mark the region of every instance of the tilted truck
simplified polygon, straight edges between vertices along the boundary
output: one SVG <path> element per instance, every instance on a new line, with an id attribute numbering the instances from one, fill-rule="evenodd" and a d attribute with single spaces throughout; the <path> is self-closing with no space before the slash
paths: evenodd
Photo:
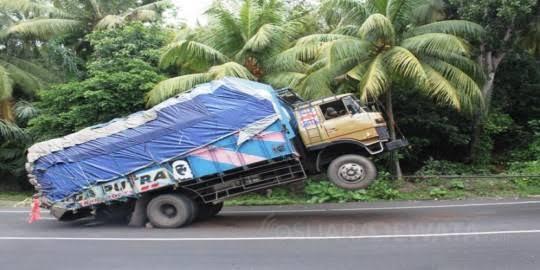
<path id="1" fill-rule="evenodd" d="M 93 215 L 131 217 L 133 223 L 141 225 L 148 220 L 156 227 L 172 228 L 184 226 L 196 220 L 214 216 L 220 211 L 224 200 L 246 193 L 306 179 L 307 175 L 327 172 L 329 180 L 341 188 L 358 189 L 367 187 L 376 177 L 376 169 L 369 156 L 404 146 L 407 142 L 403 140 L 390 141 L 385 121 L 380 113 L 364 109 L 351 93 L 310 101 L 303 101 L 289 89 L 274 90 L 271 86 L 241 79 L 226 78 L 198 86 L 190 91 L 169 99 L 151 109 L 82 130 L 64 137 L 38 143 L 29 148 L 27 168 L 30 181 L 36 188 L 41 207 L 46 208 L 59 220 L 72 220 Z"/>

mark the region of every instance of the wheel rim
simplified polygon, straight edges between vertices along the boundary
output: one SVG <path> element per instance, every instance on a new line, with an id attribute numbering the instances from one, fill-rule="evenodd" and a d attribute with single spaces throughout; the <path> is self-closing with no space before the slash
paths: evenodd
<path id="1" fill-rule="evenodd" d="M 341 165 L 338 170 L 339 174 L 340 177 L 344 180 L 348 182 L 356 182 L 364 180 L 366 174 L 364 168 L 360 165 L 356 163 L 346 163 L 342 165 Z"/>
<path id="2" fill-rule="evenodd" d="M 171 204 L 164 204 L 160 206 L 160 213 L 169 218 L 172 218 L 176 216 L 177 215 L 177 211 L 176 207 Z"/>

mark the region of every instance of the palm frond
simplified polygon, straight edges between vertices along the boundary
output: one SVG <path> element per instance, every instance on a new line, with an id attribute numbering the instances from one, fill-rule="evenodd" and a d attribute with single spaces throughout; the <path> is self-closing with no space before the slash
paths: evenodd
<path id="1" fill-rule="evenodd" d="M 451 53 L 446 53 L 436 52 L 431 54 L 427 54 L 417 53 L 422 62 L 425 59 L 430 60 L 428 59 L 434 58 L 448 63 L 458 68 L 464 72 L 473 79 L 480 85 L 486 80 L 486 76 L 481 66 L 475 61 L 465 56 L 459 54 Z"/>
<path id="2" fill-rule="evenodd" d="M 37 77 L 4 60 L 0 60 L 0 65 L 4 66 L 9 74 L 10 79 L 12 80 L 12 84 L 19 86 L 22 91 L 28 96 L 32 96 L 41 88 L 45 85 L 45 82 L 41 80 Z"/>
<path id="3" fill-rule="evenodd" d="M 474 108 L 482 105 L 482 95 L 481 90 L 476 82 L 464 72 L 458 68 L 446 62 L 435 59 L 430 59 L 425 62 L 427 63 L 432 69 L 436 71 L 446 79 L 450 83 L 454 86 L 458 94 L 460 101 L 460 107 L 465 110 L 469 112 L 473 111 Z"/>
<path id="4" fill-rule="evenodd" d="M 452 54 L 469 55 L 469 45 L 462 39 L 450 34 L 438 33 L 427 33 L 429 34 L 424 34 L 405 39 L 401 42 L 400 46 L 405 48 L 413 52 L 420 54 Z"/>
<path id="5" fill-rule="evenodd" d="M 348 58 L 360 59 L 367 56 L 371 53 L 371 43 L 358 39 L 350 39 L 342 39 L 333 41 L 329 45 L 329 53 L 328 57 L 329 61 L 329 64 L 333 65 L 332 64 L 342 60 Z"/>
<path id="6" fill-rule="evenodd" d="M 170 0 L 163 0 L 159 1 L 155 1 L 151 3 L 139 6 L 134 9 L 134 11 L 147 10 L 158 11 L 163 10 L 172 6 L 172 4 Z"/>
<path id="7" fill-rule="evenodd" d="M 281 24 L 283 21 L 283 15 L 285 11 L 284 9 L 284 5 L 283 1 L 277 0 L 267 0 L 265 1 L 261 1 L 257 3 L 259 7 L 257 10 L 256 18 L 256 27 L 259 28 L 265 24 Z"/>
<path id="8" fill-rule="evenodd" d="M 3 162 L 8 161 L 19 158 L 23 156 L 24 156 L 24 147 L 22 150 L 21 147 L 8 147 L 10 146 L 4 147 L 4 146 L 0 144 L 0 162 L 5 163 Z M 15 169 L 14 166 L 8 166 L 5 168 L 11 169 Z M 3 168 L 1 167 L 0 167 L 1 170 Z"/>
<path id="9" fill-rule="evenodd" d="M 23 129 L 14 124 L 1 119 L 0 120 L 0 138 L 1 138 L 8 141 L 20 141 L 27 140 L 29 136 L 25 133 Z"/>
<path id="10" fill-rule="evenodd" d="M 440 73 L 432 68 L 428 65 L 424 65 L 424 69 L 426 72 L 428 78 L 428 82 L 425 86 L 420 88 L 422 90 L 439 101 L 450 105 L 454 107 L 459 110 L 461 109 L 461 104 L 458 89 Z"/>
<path id="11" fill-rule="evenodd" d="M 276 72 L 268 74 L 263 78 L 264 82 L 268 83 L 274 87 L 275 88 L 283 88 L 287 87 L 295 89 L 298 84 L 306 77 L 306 74 L 298 72 Z"/>
<path id="12" fill-rule="evenodd" d="M 468 21 L 464 20 L 447 20 L 443 21 L 435 22 L 417 27 L 412 30 L 413 34 L 418 35 L 429 33 L 442 33 L 454 35 L 462 37 L 477 38 L 485 35 L 485 31 L 482 26 L 473 22 Z"/>
<path id="13" fill-rule="evenodd" d="M 366 9 L 369 10 L 370 13 L 376 13 L 385 14 L 387 9 L 389 0 L 367 0 L 366 2 L 365 0 Z"/>
<path id="14" fill-rule="evenodd" d="M 196 74 L 192 74 L 180 76 L 172 78 L 162 81 L 155 86 L 151 91 L 147 93 L 146 97 L 146 101 L 148 106 L 152 106 L 157 104 L 175 95 L 193 88 L 197 85 L 203 83 L 210 81 L 213 78 L 207 73 L 200 73 Z"/>
<path id="15" fill-rule="evenodd" d="M 382 54 L 378 54 L 369 64 L 360 82 L 359 87 L 361 97 L 365 102 L 369 98 L 374 98 L 378 97 L 387 91 L 390 82 L 390 78 L 389 78 L 384 66 L 384 60 Z"/>
<path id="16" fill-rule="evenodd" d="M 350 25 L 355 24 L 362 21 L 367 17 L 368 13 L 362 1 L 352 0 L 329 0 L 322 2 L 318 13 L 322 15 L 326 23 L 335 30 L 341 28 L 342 28 L 346 25 Z"/>
<path id="17" fill-rule="evenodd" d="M 95 29 L 109 29 L 117 27 L 125 23 L 125 19 L 123 16 L 117 15 L 107 15 L 100 20 L 99 20 L 97 24 L 95 25 Z"/>
<path id="18" fill-rule="evenodd" d="M 331 85 L 334 80 L 334 77 L 331 71 L 327 66 L 322 66 L 324 67 L 316 68 L 314 67 L 312 71 L 307 74 L 294 88 L 302 97 L 309 99 L 318 98 L 326 96 L 333 94 Z"/>
<path id="19" fill-rule="evenodd" d="M 126 18 L 127 20 L 132 21 L 148 22 L 155 21 L 158 19 L 160 14 L 157 11 L 148 9 L 137 9 L 127 15 Z"/>
<path id="20" fill-rule="evenodd" d="M 34 19 L 24 20 L 8 28 L 8 34 L 19 34 L 24 36 L 28 36 L 43 39 L 47 39 L 58 34 L 69 33 L 80 30 L 82 26 L 82 22 L 77 20 L 70 19 L 48 18 L 36 18 Z"/>
<path id="21" fill-rule="evenodd" d="M 271 24 L 266 24 L 261 27 L 258 30 L 245 44 L 241 52 L 249 51 L 256 52 L 267 49 L 271 46 L 277 48 L 282 48 L 285 44 L 286 40 L 284 37 L 284 28 Z"/>
<path id="22" fill-rule="evenodd" d="M 359 82 L 361 82 L 366 71 L 367 70 L 372 59 L 369 59 L 359 63 L 356 65 L 346 73 L 347 76 Z"/>
<path id="23" fill-rule="evenodd" d="M 340 39 L 353 39 L 355 38 L 347 35 L 337 34 L 313 34 L 301 38 L 297 40 L 296 45 L 303 45 L 311 43 L 321 43 L 328 42 Z"/>
<path id="24" fill-rule="evenodd" d="M 309 43 L 307 44 L 297 45 L 286 50 L 274 56 L 267 61 L 266 66 L 267 71 L 284 71 L 299 72 L 304 73 L 309 67 L 309 63 L 319 58 L 321 52 L 322 46 L 316 43 Z"/>
<path id="25" fill-rule="evenodd" d="M 49 14 L 64 17 L 69 17 L 69 15 L 51 5 L 43 4 L 28 0 L 0 0 L 0 10 L 5 11 L 17 12 L 30 13 L 34 16 L 40 16 Z"/>
<path id="26" fill-rule="evenodd" d="M 394 21 L 400 12 L 403 13 L 405 8 L 407 8 L 411 1 L 409 0 L 388 0 L 386 8 L 386 15 L 390 21 Z"/>
<path id="27" fill-rule="evenodd" d="M 18 121 L 22 121 L 25 122 L 39 114 L 39 110 L 31 103 L 30 102 L 21 100 L 21 101 L 16 102 L 14 107 L 15 115 Z"/>
<path id="28" fill-rule="evenodd" d="M 241 65 L 235 62 L 228 62 L 221 65 L 214 66 L 209 69 L 208 74 L 214 79 L 218 79 L 226 77 L 234 77 L 252 80 L 256 79 L 249 71 L 248 69 Z"/>
<path id="29" fill-rule="evenodd" d="M 198 66 L 202 64 L 211 65 L 228 61 L 228 57 L 223 54 L 219 51 L 205 44 L 191 40 L 182 40 L 169 44 L 166 48 L 160 59 L 160 66 L 165 67 L 194 63 Z"/>
<path id="30" fill-rule="evenodd" d="M 408 50 L 402 47 L 394 46 L 393 48 L 383 54 L 384 56 L 384 61 L 388 71 L 400 77 L 405 78 L 418 84 L 424 84 L 426 79 L 426 75 L 423 69 L 422 65 L 415 55 Z"/>
<path id="31" fill-rule="evenodd" d="M 356 36 L 358 33 L 360 25 L 355 25 L 349 24 L 350 25 L 346 25 L 338 27 L 334 29 L 329 33 L 334 34 L 339 34 L 341 35 Z"/>
<path id="32" fill-rule="evenodd" d="M 45 82 L 60 82 L 60 78 L 56 74 L 50 70 L 34 62 L 33 61 L 11 56 L 12 57 L 0 57 L 3 60 L 18 67 L 20 69 L 26 72 L 31 74 L 36 77 Z"/>
<path id="33" fill-rule="evenodd" d="M 359 34 L 362 38 L 372 42 L 377 42 L 381 41 L 388 45 L 391 45 L 395 43 L 395 35 L 394 28 L 391 21 L 385 16 L 381 14 L 372 14 L 363 22 L 359 30 Z"/>
<path id="34" fill-rule="evenodd" d="M 258 12 L 258 8 L 256 3 L 251 0 L 244 0 L 240 9 L 239 14 L 239 18 L 240 24 L 242 31 L 243 37 L 245 41 L 249 40 L 256 31 L 257 27 L 256 23 L 257 21 L 256 17 Z"/>

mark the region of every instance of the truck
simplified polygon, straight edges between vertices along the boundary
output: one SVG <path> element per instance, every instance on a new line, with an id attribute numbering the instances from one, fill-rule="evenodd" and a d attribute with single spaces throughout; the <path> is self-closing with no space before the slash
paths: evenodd
<path id="1" fill-rule="evenodd" d="M 344 94 L 308 101 L 304 101 L 290 89 L 275 90 L 269 85 L 236 78 L 226 78 L 199 85 L 189 91 L 171 98 L 147 110 L 84 129 L 66 136 L 38 143 L 29 148 L 27 167 L 29 181 L 35 186 L 37 199 L 41 208 L 49 209 L 52 215 L 62 222 L 92 216 L 124 219 L 139 227 L 149 221 L 154 227 L 173 228 L 185 226 L 195 221 L 209 218 L 219 213 L 225 200 L 246 193 L 304 180 L 310 175 L 326 172 L 330 181 L 339 187 L 351 190 L 366 188 L 376 177 L 377 171 L 370 157 L 386 151 L 390 151 L 408 145 L 404 139 L 391 140 L 382 114 L 364 107 L 353 94 Z"/>

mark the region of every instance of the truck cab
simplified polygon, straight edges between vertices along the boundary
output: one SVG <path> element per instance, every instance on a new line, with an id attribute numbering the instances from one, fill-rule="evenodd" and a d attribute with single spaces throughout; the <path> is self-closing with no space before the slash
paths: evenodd
<path id="1" fill-rule="evenodd" d="M 322 149 L 333 144 L 347 142 L 363 146 L 371 154 L 376 154 L 384 151 L 384 143 L 388 141 L 389 137 L 385 121 L 380 112 L 370 112 L 366 107 L 362 108 L 356 98 L 351 94 L 343 94 L 299 104 L 294 107 L 295 117 L 298 123 L 298 127 L 300 135 L 304 144 L 308 150 L 313 150 Z"/>
<path id="2" fill-rule="evenodd" d="M 376 169 L 369 157 L 386 151 L 391 151 L 405 146 L 409 143 L 404 139 L 391 140 L 384 117 L 380 112 L 374 112 L 363 106 L 353 94 L 342 94 L 308 101 L 304 101 L 289 89 L 277 91 L 282 100 L 289 104 L 293 112 L 301 142 L 301 147 L 304 166 L 308 170 L 316 172 L 326 171 L 330 180 L 339 187 L 352 190 L 367 187 L 376 177 Z"/>

